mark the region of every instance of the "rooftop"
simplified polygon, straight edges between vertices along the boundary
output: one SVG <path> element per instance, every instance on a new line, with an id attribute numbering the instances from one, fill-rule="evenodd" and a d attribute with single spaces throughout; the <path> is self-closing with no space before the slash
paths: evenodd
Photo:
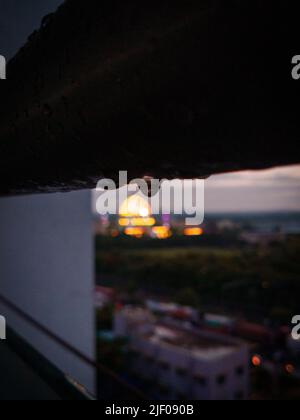
<path id="1" fill-rule="evenodd" d="M 222 358 L 236 351 L 237 348 L 242 344 L 237 341 L 226 339 L 207 333 L 199 333 L 177 328 L 171 327 L 164 325 L 156 325 L 152 332 L 143 336 L 153 343 L 160 343 L 163 345 L 177 347 L 179 351 L 187 351 L 199 359 L 202 359 L 206 361 Z"/>

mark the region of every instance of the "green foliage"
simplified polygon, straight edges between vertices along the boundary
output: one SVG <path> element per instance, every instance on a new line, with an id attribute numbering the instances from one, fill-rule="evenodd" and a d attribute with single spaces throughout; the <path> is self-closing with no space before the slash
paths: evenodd
<path id="1" fill-rule="evenodd" d="M 186 288 L 181 290 L 180 290 L 176 297 L 176 302 L 180 304 L 180 305 L 187 306 L 195 307 L 196 308 L 200 306 L 200 299 L 199 297 L 192 288 Z"/>
<path id="2" fill-rule="evenodd" d="M 285 318 L 288 323 L 293 314 L 298 313 L 300 294 L 300 237 L 293 237 L 288 239 L 283 243 L 265 247 L 242 247 L 230 248 L 193 246 L 195 247 L 173 247 L 154 249 L 145 248 L 143 244 L 139 249 L 135 248 L 103 247 L 103 242 L 97 252 L 98 277 L 109 279 L 109 284 L 121 290 L 132 293 L 137 290 L 141 290 L 167 297 L 178 302 L 196 307 L 200 305 L 216 305 L 221 308 L 244 313 L 253 318 L 275 317 L 281 321 Z"/>

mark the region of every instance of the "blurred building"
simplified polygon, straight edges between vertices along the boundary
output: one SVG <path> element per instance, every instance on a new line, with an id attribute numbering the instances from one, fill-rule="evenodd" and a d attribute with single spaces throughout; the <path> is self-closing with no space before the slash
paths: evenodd
<path id="1" fill-rule="evenodd" d="M 290 334 L 287 338 L 287 346 L 288 348 L 291 352 L 293 354 L 297 357 L 299 357 L 300 355 L 300 339 L 294 339 Z"/>
<path id="2" fill-rule="evenodd" d="M 122 235 L 138 238 L 146 237 L 156 239 L 167 239 L 174 235 L 193 237 L 203 236 L 204 230 L 198 226 L 186 226 L 186 215 L 163 214 L 153 215 L 152 209 L 148 200 L 140 194 L 136 194 L 126 199 L 120 206 L 118 215 L 97 216 L 95 219 L 95 231 L 96 235 L 116 237 Z"/>
<path id="3" fill-rule="evenodd" d="M 149 311 L 139 308 L 126 307 L 115 314 L 115 336 L 128 337 L 130 349 L 134 354 L 132 361 L 132 370 L 148 383 L 153 383 L 153 391 L 156 398 L 171 399 L 220 400 L 246 400 L 249 395 L 249 352 L 246 344 L 238 340 L 212 333 L 200 332 L 191 328 L 179 328 L 166 323 L 157 322 Z"/>
<path id="4" fill-rule="evenodd" d="M 166 239 L 172 235 L 169 223 L 164 223 L 161 217 L 155 218 L 152 214 L 152 210 L 149 203 L 145 198 L 138 194 L 136 194 L 125 200 L 120 207 L 119 218 L 119 229 L 128 236 L 132 236 L 138 238 L 145 236 L 160 239 Z"/>
<path id="5" fill-rule="evenodd" d="M 195 309 L 187 306 L 183 306 L 175 303 L 167 302 L 163 302 L 152 300 L 147 300 L 145 304 L 148 309 L 152 312 L 160 315 L 169 317 L 185 321 L 198 322 L 198 311 Z"/>
<path id="6" fill-rule="evenodd" d="M 96 286 L 94 294 L 94 300 L 96 309 L 97 308 L 103 308 L 103 306 L 113 303 L 115 296 L 115 294 L 114 289 L 107 287 L 100 286 Z"/>
<path id="7" fill-rule="evenodd" d="M 240 228 L 239 224 L 232 220 L 228 219 L 224 219 L 217 222 L 217 227 L 220 233 L 221 232 L 232 231 L 236 230 Z"/>
<path id="8" fill-rule="evenodd" d="M 244 232 L 240 235 L 240 239 L 245 242 L 251 245 L 262 245 L 266 246 L 273 243 L 277 242 L 283 242 L 287 236 L 280 232 Z"/>

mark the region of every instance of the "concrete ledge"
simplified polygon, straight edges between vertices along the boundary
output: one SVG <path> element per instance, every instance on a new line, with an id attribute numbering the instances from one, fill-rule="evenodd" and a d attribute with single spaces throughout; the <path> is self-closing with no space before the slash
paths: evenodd
<path id="1" fill-rule="evenodd" d="M 1 82 L 0 131 L 0 195 L 61 191 L 94 187 L 100 177 L 118 178 L 118 170 L 128 170 L 131 177 L 140 177 L 147 174 L 159 177 L 201 177 L 217 172 L 266 167 L 300 162 L 298 103 L 300 84 L 291 78 L 292 58 L 297 52 L 297 14 L 292 5 L 265 0 L 223 1 L 185 0 L 150 2 L 112 0 L 105 4 L 96 0 L 67 0 L 54 15 L 46 16 L 42 21 L 40 30 L 31 35 L 28 42 L 10 62 L 7 71 L 8 80 Z"/>

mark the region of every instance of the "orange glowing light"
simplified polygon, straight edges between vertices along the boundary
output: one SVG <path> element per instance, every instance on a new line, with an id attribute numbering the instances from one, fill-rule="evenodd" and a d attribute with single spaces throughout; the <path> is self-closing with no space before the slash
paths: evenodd
<path id="1" fill-rule="evenodd" d="M 291 364 L 287 364 L 285 367 L 286 372 L 289 374 L 293 374 L 295 371 L 295 367 Z"/>
<path id="2" fill-rule="evenodd" d="M 200 236 L 204 234 L 203 229 L 194 227 L 195 228 L 185 228 L 184 231 L 184 235 L 187 236 Z"/>
<path id="3" fill-rule="evenodd" d="M 155 225 L 156 221 L 153 217 L 141 218 L 134 217 L 136 218 L 120 218 L 119 221 L 119 225 L 122 227 L 127 227 L 131 226 L 136 227 L 151 227 Z"/>
<path id="4" fill-rule="evenodd" d="M 139 217 L 146 218 L 150 216 L 151 216 L 152 212 L 151 208 L 148 202 L 148 201 L 138 194 L 135 195 L 130 197 L 123 202 L 120 208 L 120 209 L 119 213 L 121 217 Z"/>
<path id="5" fill-rule="evenodd" d="M 152 227 L 152 231 L 157 238 L 160 239 L 166 239 L 172 236 L 172 234 L 169 227 L 163 226 Z"/>
<path id="6" fill-rule="evenodd" d="M 155 219 L 151 217 L 146 217 L 148 218 L 133 218 L 131 221 L 131 225 L 134 226 L 141 226 L 150 227 L 155 225 L 156 221 Z"/>
<path id="7" fill-rule="evenodd" d="M 261 357 L 257 355 L 256 355 L 252 357 L 252 365 L 255 367 L 260 367 L 262 363 Z"/>
<path id="8" fill-rule="evenodd" d="M 131 236 L 138 238 L 142 238 L 144 234 L 144 230 L 141 228 L 136 227 L 132 227 L 130 228 L 126 228 L 125 231 L 124 231 L 126 235 Z"/>

